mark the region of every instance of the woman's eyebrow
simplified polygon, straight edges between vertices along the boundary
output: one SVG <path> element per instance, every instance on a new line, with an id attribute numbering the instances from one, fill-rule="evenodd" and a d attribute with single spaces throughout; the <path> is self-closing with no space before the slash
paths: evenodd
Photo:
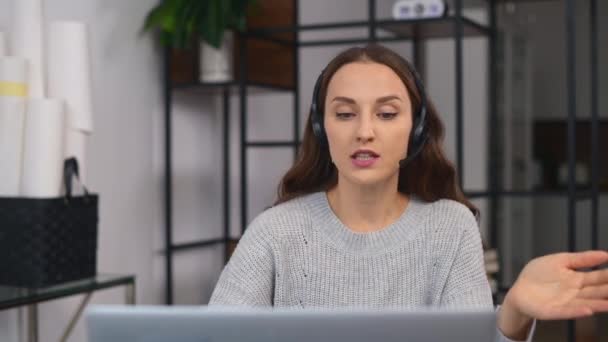
<path id="1" fill-rule="evenodd" d="M 388 102 L 392 100 L 397 100 L 402 101 L 400 97 L 396 95 L 387 95 L 389 96 L 384 96 L 377 99 L 376 102 L 379 103 L 383 103 Z"/>
<path id="2" fill-rule="evenodd" d="M 397 100 L 402 101 L 400 97 L 396 95 L 387 95 L 376 99 L 376 103 L 383 103 L 388 102 L 393 100 Z M 351 104 L 356 104 L 355 100 L 351 98 L 342 96 L 337 96 L 331 101 L 333 102 L 337 101 L 338 102 L 343 102 Z"/>
<path id="3" fill-rule="evenodd" d="M 356 101 L 354 99 L 346 97 L 341 96 L 337 96 L 330 102 L 335 102 L 335 101 L 348 103 L 351 104 L 356 104 Z"/>

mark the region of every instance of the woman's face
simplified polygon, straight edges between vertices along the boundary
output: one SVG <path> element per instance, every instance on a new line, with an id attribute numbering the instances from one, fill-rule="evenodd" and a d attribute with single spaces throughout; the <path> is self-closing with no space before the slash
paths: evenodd
<path id="1" fill-rule="evenodd" d="M 407 89 L 397 74 L 386 65 L 372 62 L 357 62 L 344 65 L 337 70 L 329 82 L 325 101 L 324 122 L 329 144 L 331 158 L 339 173 L 340 179 L 359 185 L 372 185 L 398 179 L 399 161 L 406 156 L 412 121 L 411 104 Z"/>

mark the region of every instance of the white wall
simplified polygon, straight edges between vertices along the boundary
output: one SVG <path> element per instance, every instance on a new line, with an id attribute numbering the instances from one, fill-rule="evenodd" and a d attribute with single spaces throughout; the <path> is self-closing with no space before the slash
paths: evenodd
<path id="1" fill-rule="evenodd" d="M 10 310 L 6 311 L 0 311 L 0 339 L 5 340 L 15 341 L 17 337 L 17 330 L 16 328 L 18 323 L 17 310 Z M 0 31 L 7 33 L 8 31 L 9 11 L 6 9 L 8 5 L 8 0 L 0 0 Z"/>
<path id="2" fill-rule="evenodd" d="M 154 0 L 122 1 L 118 0 L 46 0 L 47 17 L 53 20 L 66 19 L 84 21 L 89 25 L 90 31 L 95 117 L 95 130 L 88 148 L 89 159 L 88 176 L 90 189 L 100 193 L 100 209 L 98 267 L 100 272 L 137 274 L 137 301 L 143 303 L 158 303 L 161 299 L 160 269 L 154 266 L 162 261 L 159 255 L 161 220 L 161 175 L 158 163 L 158 142 L 161 125 L 161 92 L 159 56 L 150 36 L 139 37 L 138 33 L 146 11 L 158 1 Z M 48 302 L 40 305 L 40 342 L 57 341 L 81 297 L 67 299 Z M 17 326 L 14 312 L 0 312 L 0 341 L 17 341 Z M 92 297 L 94 303 L 123 303 L 123 289 L 101 291 Z M 0 0 L 0 26 L 9 27 L 11 5 L 13 0 Z M 85 341 L 84 326 L 80 321 L 70 341 Z"/>

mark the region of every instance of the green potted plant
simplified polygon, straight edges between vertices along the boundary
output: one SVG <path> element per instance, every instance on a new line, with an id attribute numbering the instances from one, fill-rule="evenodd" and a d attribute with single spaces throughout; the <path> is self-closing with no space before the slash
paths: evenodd
<path id="1" fill-rule="evenodd" d="M 233 79 L 232 65 L 233 37 L 232 30 L 243 32 L 246 28 L 246 21 L 249 8 L 258 2 L 255 0 L 165 0 L 150 10 L 145 20 L 144 27 L 145 32 L 155 27 L 159 29 L 161 42 L 165 45 L 177 48 L 185 48 L 195 39 L 199 39 L 200 72 L 199 77 L 201 82 L 225 82 Z"/>

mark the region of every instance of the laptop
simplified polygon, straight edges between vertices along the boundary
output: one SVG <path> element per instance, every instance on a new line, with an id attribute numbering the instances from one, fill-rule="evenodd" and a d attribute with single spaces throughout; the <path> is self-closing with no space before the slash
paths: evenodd
<path id="1" fill-rule="evenodd" d="M 298 342 L 318 341 L 323 342 L 374 342 L 378 341 L 389 342 L 446 342 L 494 341 L 496 334 L 496 315 L 494 311 L 447 311 L 425 310 L 419 311 L 373 310 L 267 309 L 201 307 L 187 306 L 105 306 L 91 306 L 86 315 L 89 342 L 255 342 L 283 341 Z"/>

